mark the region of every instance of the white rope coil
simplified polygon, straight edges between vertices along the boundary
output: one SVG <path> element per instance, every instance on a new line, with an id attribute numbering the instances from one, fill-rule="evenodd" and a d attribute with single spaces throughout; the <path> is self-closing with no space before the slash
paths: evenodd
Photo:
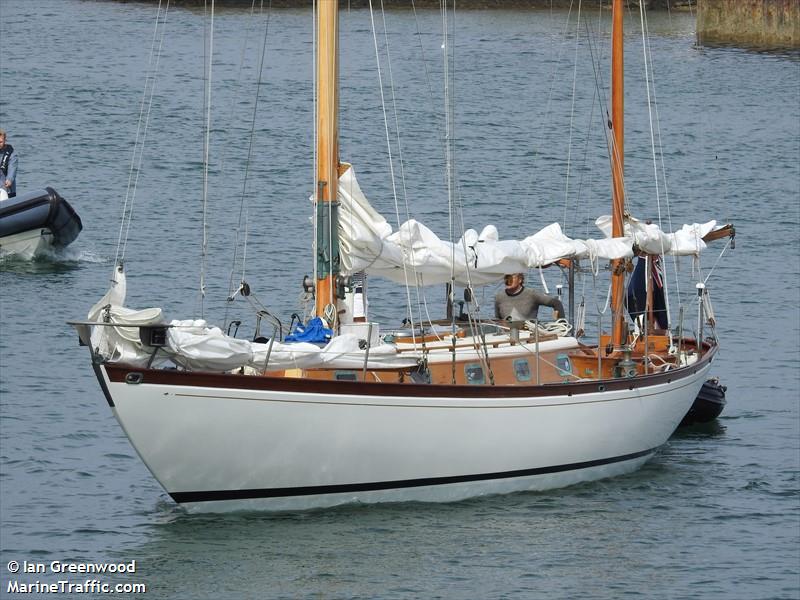
<path id="1" fill-rule="evenodd" d="M 560 319 L 550 322 L 537 322 L 530 320 L 525 321 L 525 329 L 535 333 L 538 327 L 539 334 L 544 335 L 549 335 L 554 334 L 559 337 L 563 337 L 569 334 L 573 327 L 568 323 L 566 319 Z"/>

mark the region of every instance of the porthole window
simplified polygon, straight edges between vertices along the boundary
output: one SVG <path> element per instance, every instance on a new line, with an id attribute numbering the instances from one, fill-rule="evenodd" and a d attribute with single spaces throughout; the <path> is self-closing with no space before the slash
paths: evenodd
<path id="1" fill-rule="evenodd" d="M 572 368 L 570 359 L 567 354 L 559 354 L 556 359 L 556 364 L 559 371 L 559 375 L 564 376 L 570 375 L 572 372 Z"/>
<path id="2" fill-rule="evenodd" d="M 473 363 L 474 364 L 467 364 L 465 367 L 465 376 L 468 384 L 484 384 L 485 382 L 484 374 L 483 369 L 481 365 Z"/>
<path id="3" fill-rule="evenodd" d="M 357 376 L 355 372 L 351 371 L 336 371 L 335 376 L 336 381 L 357 381 Z"/>
<path id="4" fill-rule="evenodd" d="M 527 359 L 518 359 L 513 362 L 514 372 L 515 376 L 518 381 L 531 381 L 531 372 L 529 363 Z"/>

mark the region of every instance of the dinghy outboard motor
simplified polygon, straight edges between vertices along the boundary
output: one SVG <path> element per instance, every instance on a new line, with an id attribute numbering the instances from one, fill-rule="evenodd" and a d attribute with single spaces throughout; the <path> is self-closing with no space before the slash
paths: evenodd
<path id="1" fill-rule="evenodd" d="M 725 396 L 728 387 L 721 384 L 717 377 L 708 380 L 704 383 L 691 408 L 681 422 L 679 426 L 686 426 L 698 423 L 706 423 L 712 421 L 718 417 L 723 410 L 726 403 Z"/>

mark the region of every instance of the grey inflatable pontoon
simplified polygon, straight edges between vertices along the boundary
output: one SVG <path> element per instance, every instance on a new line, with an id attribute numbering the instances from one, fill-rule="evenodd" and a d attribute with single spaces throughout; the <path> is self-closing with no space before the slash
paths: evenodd
<path id="1" fill-rule="evenodd" d="M 71 205 L 52 188 L 48 187 L 43 190 L 29 192 L 0 202 L 0 246 L 5 251 L 8 243 L 26 232 L 49 238 L 50 246 L 63 247 L 74 241 L 82 229 L 81 219 Z"/>

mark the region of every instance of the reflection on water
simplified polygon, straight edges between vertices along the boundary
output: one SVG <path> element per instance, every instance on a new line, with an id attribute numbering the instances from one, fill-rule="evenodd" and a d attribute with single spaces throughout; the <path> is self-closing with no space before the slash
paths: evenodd
<path id="1" fill-rule="evenodd" d="M 687 426 L 678 428 L 672 437 L 677 439 L 684 438 L 690 439 L 703 438 L 713 438 L 725 435 L 727 428 L 718 418 L 706 423 L 697 423 Z"/>
<path id="2" fill-rule="evenodd" d="M 754 53 L 779 58 L 783 58 L 795 61 L 800 61 L 800 48 L 790 48 L 778 46 L 776 47 L 767 46 L 749 45 L 740 43 L 718 42 L 707 40 L 698 45 L 699 49 L 705 48 L 712 49 L 721 49 Z"/>
<path id="3" fill-rule="evenodd" d="M 67 261 L 53 260 L 49 257 L 45 258 L 44 257 L 31 260 L 27 260 L 5 257 L 0 259 L 0 272 L 6 272 L 20 274 L 42 274 L 65 273 L 80 268 L 80 263 L 73 261 Z"/>

